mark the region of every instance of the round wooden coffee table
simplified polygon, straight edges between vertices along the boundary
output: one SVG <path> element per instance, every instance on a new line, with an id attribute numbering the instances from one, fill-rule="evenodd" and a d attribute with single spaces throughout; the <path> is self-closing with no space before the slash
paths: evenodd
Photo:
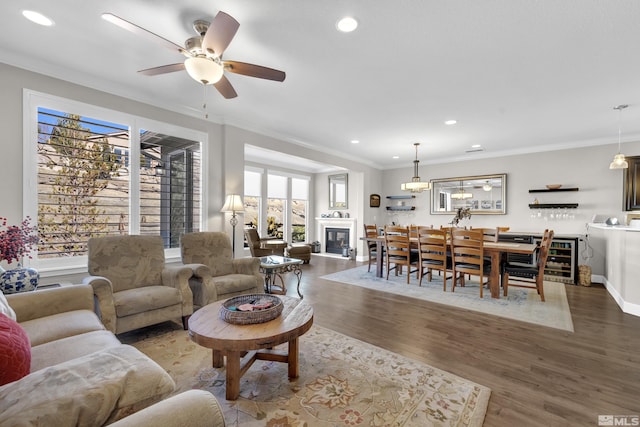
<path id="1" fill-rule="evenodd" d="M 224 301 L 219 301 L 205 306 L 194 313 L 189 320 L 189 334 L 192 340 L 202 346 L 212 349 L 213 367 L 218 368 L 224 365 L 223 355 L 227 358 L 226 383 L 226 400 L 235 400 L 239 397 L 240 378 L 256 360 L 265 360 L 288 363 L 288 375 L 290 379 L 299 377 L 298 358 L 299 347 L 298 338 L 309 330 L 313 323 L 313 307 L 298 298 L 279 296 L 284 305 L 281 315 L 275 319 L 268 322 L 250 325 L 237 325 L 228 323 L 219 318 L 219 311 Z M 288 342 L 288 352 L 270 350 L 275 346 Z"/>

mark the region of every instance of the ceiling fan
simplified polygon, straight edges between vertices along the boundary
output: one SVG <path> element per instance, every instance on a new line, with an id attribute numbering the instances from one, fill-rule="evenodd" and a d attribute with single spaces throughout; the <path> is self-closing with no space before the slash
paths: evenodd
<path id="1" fill-rule="evenodd" d="M 110 13 L 103 13 L 102 18 L 135 34 L 140 35 L 161 43 L 172 51 L 177 52 L 186 56 L 186 61 L 137 71 L 144 75 L 151 76 L 185 70 L 195 80 L 205 85 L 212 84 L 221 94 L 226 99 L 235 98 L 237 93 L 223 72 L 226 71 L 247 76 L 282 82 L 286 76 L 285 72 L 262 66 L 242 62 L 222 60 L 222 55 L 234 37 L 240 25 L 234 18 L 220 10 L 211 23 L 204 20 L 196 20 L 192 26 L 198 35 L 187 39 L 183 47 L 139 26 Z"/>

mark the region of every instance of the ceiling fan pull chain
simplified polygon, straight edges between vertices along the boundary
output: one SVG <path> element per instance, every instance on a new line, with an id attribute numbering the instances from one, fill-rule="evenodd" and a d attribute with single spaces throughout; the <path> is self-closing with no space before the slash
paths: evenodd
<path id="1" fill-rule="evenodd" d="M 206 102 L 206 87 L 208 86 L 203 84 L 203 104 L 204 118 L 207 119 L 208 119 L 207 105 Z"/>

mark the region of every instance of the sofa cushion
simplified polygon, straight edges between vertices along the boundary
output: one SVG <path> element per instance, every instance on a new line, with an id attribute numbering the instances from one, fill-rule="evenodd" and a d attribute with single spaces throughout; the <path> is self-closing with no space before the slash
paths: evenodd
<path id="1" fill-rule="evenodd" d="M 87 310 L 74 310 L 26 321 L 21 323 L 22 327 L 25 329 L 33 347 L 37 346 L 44 343 L 57 340 L 66 337 L 81 334 L 92 331 L 105 329 L 102 323 L 94 312 Z"/>
<path id="2" fill-rule="evenodd" d="M 138 350 L 128 345 L 122 345 L 94 353 L 34 372 L 19 380 L 0 387 L 0 425 L 25 426 L 90 426 L 107 424 L 155 403 L 173 392 L 175 384 L 169 375 L 158 365 Z"/>
<path id="3" fill-rule="evenodd" d="M 168 286 L 145 286 L 114 293 L 113 295 L 117 317 L 122 317 L 150 311 L 161 308 L 172 306 L 182 302 L 182 297 L 178 289 Z"/>
<path id="4" fill-rule="evenodd" d="M 18 380 L 28 374 L 30 370 L 31 355 L 29 338 L 23 328 L 14 320 L 3 314 L 0 314 L 0 386 L 5 384 Z"/>
<path id="5" fill-rule="evenodd" d="M 31 372 L 32 372 L 70 360 L 112 347 L 115 347 L 121 344 L 114 334 L 105 330 L 98 330 L 76 335 L 45 343 L 31 348 Z"/>
<path id="6" fill-rule="evenodd" d="M 246 291 L 255 289 L 256 285 L 256 277 L 252 275 L 238 274 L 228 274 L 230 275 L 213 277 L 211 279 L 217 290 L 218 298 L 223 295 Z"/>

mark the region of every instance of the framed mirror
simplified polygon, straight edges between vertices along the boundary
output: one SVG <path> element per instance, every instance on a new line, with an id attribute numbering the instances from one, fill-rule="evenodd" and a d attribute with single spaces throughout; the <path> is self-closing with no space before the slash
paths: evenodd
<path id="1" fill-rule="evenodd" d="M 329 175 L 329 209 L 348 209 L 348 174 L 343 174 Z"/>
<path id="2" fill-rule="evenodd" d="M 471 176 L 430 180 L 432 187 L 431 214 L 455 214 L 458 208 L 470 208 L 471 215 L 484 214 L 506 214 L 506 174 Z"/>

